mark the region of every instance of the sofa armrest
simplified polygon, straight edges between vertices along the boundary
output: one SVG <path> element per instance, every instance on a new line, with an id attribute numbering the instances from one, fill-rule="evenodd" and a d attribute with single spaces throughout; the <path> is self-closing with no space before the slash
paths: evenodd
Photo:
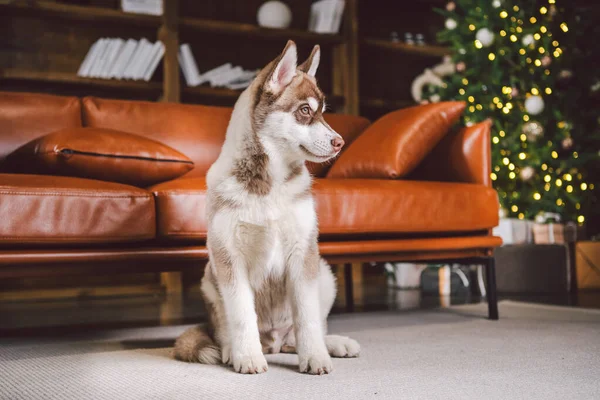
<path id="1" fill-rule="evenodd" d="M 482 184 L 486 186 L 491 186 L 491 142 L 490 138 L 491 120 L 487 120 L 469 127 L 465 127 L 455 132 L 449 133 L 432 151 L 414 171 L 410 174 L 409 179 L 418 180 L 456 182 Z"/>

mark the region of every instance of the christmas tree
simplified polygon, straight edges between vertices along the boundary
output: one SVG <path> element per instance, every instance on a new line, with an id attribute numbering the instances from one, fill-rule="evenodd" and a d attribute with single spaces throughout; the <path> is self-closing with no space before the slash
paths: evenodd
<path id="1" fill-rule="evenodd" d="M 577 105 L 570 103 L 573 91 L 563 90 L 573 76 L 572 67 L 574 56 L 570 53 L 573 37 L 566 14 L 559 7 L 556 0 L 535 1 L 497 0 L 455 0 L 439 11 L 446 17 L 445 30 L 439 33 L 438 41 L 450 45 L 457 73 L 445 78 L 445 86 L 439 89 L 441 99 L 458 99 L 468 102 L 463 122 L 468 125 L 490 118 L 493 122 L 492 135 L 492 167 L 491 178 L 507 217 L 532 219 L 541 213 L 555 213 L 561 215 L 563 221 L 576 221 L 583 225 L 592 197 L 593 182 L 588 182 L 585 167 L 591 157 L 597 157 L 597 147 L 591 149 L 590 134 L 578 120 Z"/>

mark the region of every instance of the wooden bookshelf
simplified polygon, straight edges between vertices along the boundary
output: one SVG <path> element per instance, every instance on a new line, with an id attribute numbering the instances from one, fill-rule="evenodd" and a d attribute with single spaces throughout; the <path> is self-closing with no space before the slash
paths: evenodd
<path id="1" fill-rule="evenodd" d="M 194 18 L 180 18 L 180 25 L 182 29 L 191 29 L 198 32 L 232 35 L 242 35 L 247 37 L 251 37 L 269 39 L 279 39 L 286 38 L 300 42 L 319 43 L 322 45 L 328 45 L 339 44 L 344 41 L 344 37 L 340 35 L 315 33 L 296 29 L 277 29 L 265 28 L 250 24 L 224 21 L 213 20 Z"/>
<path id="2" fill-rule="evenodd" d="M 441 46 L 427 45 L 411 45 L 401 42 L 394 42 L 386 40 L 371 38 L 366 38 L 361 41 L 365 45 L 384 50 L 391 51 L 401 52 L 406 54 L 410 54 L 428 57 L 441 57 L 450 54 L 450 49 Z"/>
<path id="3" fill-rule="evenodd" d="M 322 62 L 318 73 L 319 81 L 335 111 L 353 114 L 361 114 L 369 110 L 372 120 L 390 110 L 411 105 L 409 85 L 416 75 L 436 63 L 436 59 L 450 53 L 448 49 L 434 45 L 419 46 L 385 40 L 390 31 L 425 33 L 427 40 L 434 41 L 433 6 L 443 6 L 445 0 L 415 0 L 410 13 L 402 13 L 396 0 L 346 0 L 343 25 L 339 34 L 318 34 L 302 28 L 308 24 L 310 1 L 287 1 L 294 15 L 290 29 L 270 29 L 255 25 L 257 8 L 266 0 L 163 0 L 164 15 L 160 16 L 126 13 L 118 9 L 118 0 L 8 0 L 0 4 L 0 23 L 11 25 L 10 48 L 5 48 L 0 64 L 0 78 L 2 82 L 19 84 L 5 87 L 33 91 L 40 90 L 43 82 L 54 93 L 85 95 L 91 92 L 113 94 L 120 98 L 145 98 L 171 102 L 189 102 L 209 104 L 233 104 L 240 92 L 223 88 L 185 87 L 178 58 L 179 43 L 190 43 L 202 72 L 227 61 L 248 68 L 258 68 L 274 57 L 280 45 L 290 38 L 298 43 L 301 58 L 314 43 L 322 46 Z M 166 48 L 161 71 L 157 71 L 151 82 L 82 78 L 75 75 L 92 43 L 102 37 L 128 37 L 161 40 Z"/>
<path id="4" fill-rule="evenodd" d="M 127 13 L 118 10 L 100 7 L 75 5 L 55 2 L 51 1 L 15 1 L 4 4 L 0 2 L 0 11 L 14 15 L 34 15 L 42 17 L 59 18 L 80 21 L 99 23 L 120 23 L 131 24 L 141 26 L 158 27 L 161 23 L 161 17 L 148 15 Z"/>
<path id="5" fill-rule="evenodd" d="M 84 78 L 71 73 L 53 72 L 45 72 L 5 69 L 7 70 L 0 70 L 0 81 L 24 81 L 34 83 L 47 83 L 73 85 L 84 87 L 95 87 L 107 89 L 138 91 L 155 92 L 159 93 L 162 88 L 161 83 L 155 82 L 136 81 L 109 79 Z"/>

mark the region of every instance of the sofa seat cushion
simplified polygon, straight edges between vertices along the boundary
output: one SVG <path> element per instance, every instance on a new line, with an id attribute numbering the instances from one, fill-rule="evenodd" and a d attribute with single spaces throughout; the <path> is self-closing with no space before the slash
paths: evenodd
<path id="1" fill-rule="evenodd" d="M 499 205 L 496 192 L 492 189 L 483 185 L 470 184 L 415 181 L 356 179 L 324 179 L 315 181 L 314 191 L 321 235 L 380 234 L 405 234 L 467 232 L 491 229 L 498 224 L 498 215 Z"/>
<path id="2" fill-rule="evenodd" d="M 152 186 L 148 190 L 154 194 L 157 211 L 157 237 L 175 239 L 205 239 L 207 232 L 207 222 L 205 214 L 206 188 L 206 182 L 205 177 L 196 177 L 190 178 L 182 177 L 182 178 Z"/>
<path id="3" fill-rule="evenodd" d="M 153 195 L 146 190 L 121 184 L 77 178 L 20 174 L 0 174 L 0 241 L 0 245 L 43 243 L 51 244 L 82 243 L 115 243 L 145 240 L 155 238 L 155 209 Z"/>
<path id="4" fill-rule="evenodd" d="M 401 234 L 472 232 L 490 229 L 498 224 L 498 202 L 496 192 L 492 189 L 482 185 L 452 183 L 358 179 L 315 179 L 314 192 L 319 222 L 319 229 L 322 236 L 340 236 L 360 234 Z M 207 231 L 207 221 L 205 213 L 206 183 L 204 178 L 183 178 L 153 186 L 149 190 L 154 194 L 157 208 L 157 236 L 164 238 L 205 240 Z"/>

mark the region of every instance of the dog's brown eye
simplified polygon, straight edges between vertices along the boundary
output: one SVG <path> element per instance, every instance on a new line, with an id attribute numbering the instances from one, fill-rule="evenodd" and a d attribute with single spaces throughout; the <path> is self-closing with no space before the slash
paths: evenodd
<path id="1" fill-rule="evenodd" d="M 302 114 L 306 115 L 310 115 L 310 107 L 308 106 L 303 106 L 300 110 Z"/>

